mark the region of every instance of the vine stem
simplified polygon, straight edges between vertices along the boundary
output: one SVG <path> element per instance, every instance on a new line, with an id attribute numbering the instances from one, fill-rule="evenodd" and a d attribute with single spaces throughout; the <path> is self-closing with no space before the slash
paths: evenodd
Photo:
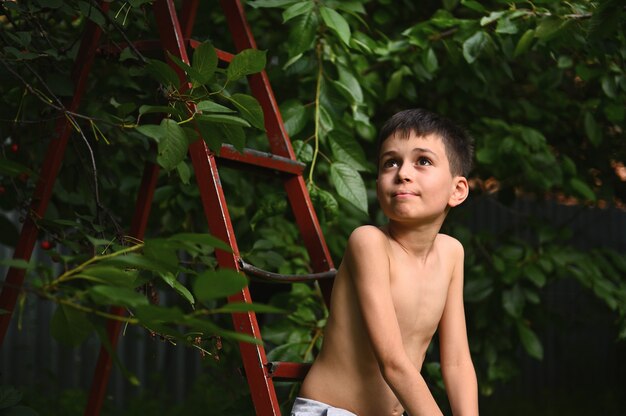
<path id="1" fill-rule="evenodd" d="M 145 245 L 141 243 L 136 245 L 135 245 L 113 253 L 105 255 L 95 256 L 87 260 L 78 266 L 62 274 L 48 285 L 47 284 L 47 289 L 55 286 L 65 281 L 71 280 L 72 276 L 73 275 L 85 269 L 86 267 L 95 262 L 104 260 L 139 250 Z"/>
<path id="2" fill-rule="evenodd" d="M 314 335 L 306 350 L 303 355 L 303 359 L 307 359 L 306 358 L 312 351 L 317 341 L 322 335 L 323 332 L 321 328 L 317 327 Z"/>
<path id="3" fill-rule="evenodd" d="M 317 43 L 316 52 L 318 64 L 318 68 L 316 88 L 315 105 L 315 113 L 314 152 L 309 172 L 309 176 L 308 180 L 310 184 L 314 184 L 313 178 L 313 174 L 319 152 L 319 147 L 320 107 L 321 85 L 323 76 L 322 55 L 321 43 Z"/>
<path id="4" fill-rule="evenodd" d="M 126 323 L 127 324 L 135 325 L 139 323 L 139 320 L 135 318 L 130 318 L 101 311 L 78 304 L 65 299 L 59 298 L 49 297 L 49 299 L 54 301 L 60 304 L 65 305 L 80 311 L 93 314 L 101 317 Z"/>

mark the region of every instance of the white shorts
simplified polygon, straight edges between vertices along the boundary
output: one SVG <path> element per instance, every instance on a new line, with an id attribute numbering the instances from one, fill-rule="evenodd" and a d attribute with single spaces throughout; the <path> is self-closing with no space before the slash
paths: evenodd
<path id="1" fill-rule="evenodd" d="M 304 398 L 298 397 L 295 400 L 291 413 L 291 416 L 357 416 L 357 415 L 344 409 L 333 407 L 322 402 Z"/>

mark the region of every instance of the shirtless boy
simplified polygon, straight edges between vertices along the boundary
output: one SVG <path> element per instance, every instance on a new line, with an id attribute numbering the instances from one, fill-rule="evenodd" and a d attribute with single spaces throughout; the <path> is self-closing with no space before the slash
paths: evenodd
<path id="1" fill-rule="evenodd" d="M 463 300 L 463 247 L 457 240 L 439 232 L 449 209 L 462 203 L 468 195 L 468 175 L 472 162 L 472 143 L 467 134 L 447 120 L 425 110 L 416 109 L 399 112 L 387 122 L 380 132 L 377 189 L 379 204 L 389 220 L 385 227 L 361 226 L 351 234 L 343 260 L 335 279 L 328 322 L 325 331 L 323 347 L 304 381 L 291 415 L 341 415 L 376 416 L 401 415 L 405 411 L 411 416 L 442 414 L 420 373 L 428 346 L 438 329 L 441 367 L 449 401 L 455 416 L 478 415 L 477 381 L 468 346 Z"/>

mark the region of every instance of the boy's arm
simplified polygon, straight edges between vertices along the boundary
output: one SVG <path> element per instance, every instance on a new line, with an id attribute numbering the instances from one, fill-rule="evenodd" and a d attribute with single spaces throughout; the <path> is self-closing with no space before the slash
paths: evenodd
<path id="1" fill-rule="evenodd" d="M 442 373 L 452 411 L 454 416 L 473 416 L 478 415 L 478 403 L 477 380 L 468 345 L 463 299 L 463 263 L 464 253 L 461 244 L 454 240 L 453 247 L 455 264 L 444 311 L 439 327 L 440 353 Z"/>
<path id="2" fill-rule="evenodd" d="M 358 303 L 373 350 L 384 378 L 410 416 L 430 415 L 442 415 L 442 414 L 419 371 L 411 361 L 406 353 L 392 300 L 389 271 L 389 259 L 386 248 L 388 243 L 383 233 L 371 226 L 364 226 L 354 231 L 349 240 L 345 258 L 355 287 Z"/>

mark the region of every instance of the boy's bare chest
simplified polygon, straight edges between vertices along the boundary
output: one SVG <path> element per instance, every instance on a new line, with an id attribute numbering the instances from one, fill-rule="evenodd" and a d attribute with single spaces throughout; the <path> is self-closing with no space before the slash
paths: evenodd
<path id="1" fill-rule="evenodd" d="M 451 277 L 451 271 L 442 261 L 435 260 L 419 265 L 415 262 L 405 261 L 392 265 L 390 278 L 392 298 L 400 326 L 403 332 L 418 332 L 431 335 L 435 331 L 444 309 Z"/>

